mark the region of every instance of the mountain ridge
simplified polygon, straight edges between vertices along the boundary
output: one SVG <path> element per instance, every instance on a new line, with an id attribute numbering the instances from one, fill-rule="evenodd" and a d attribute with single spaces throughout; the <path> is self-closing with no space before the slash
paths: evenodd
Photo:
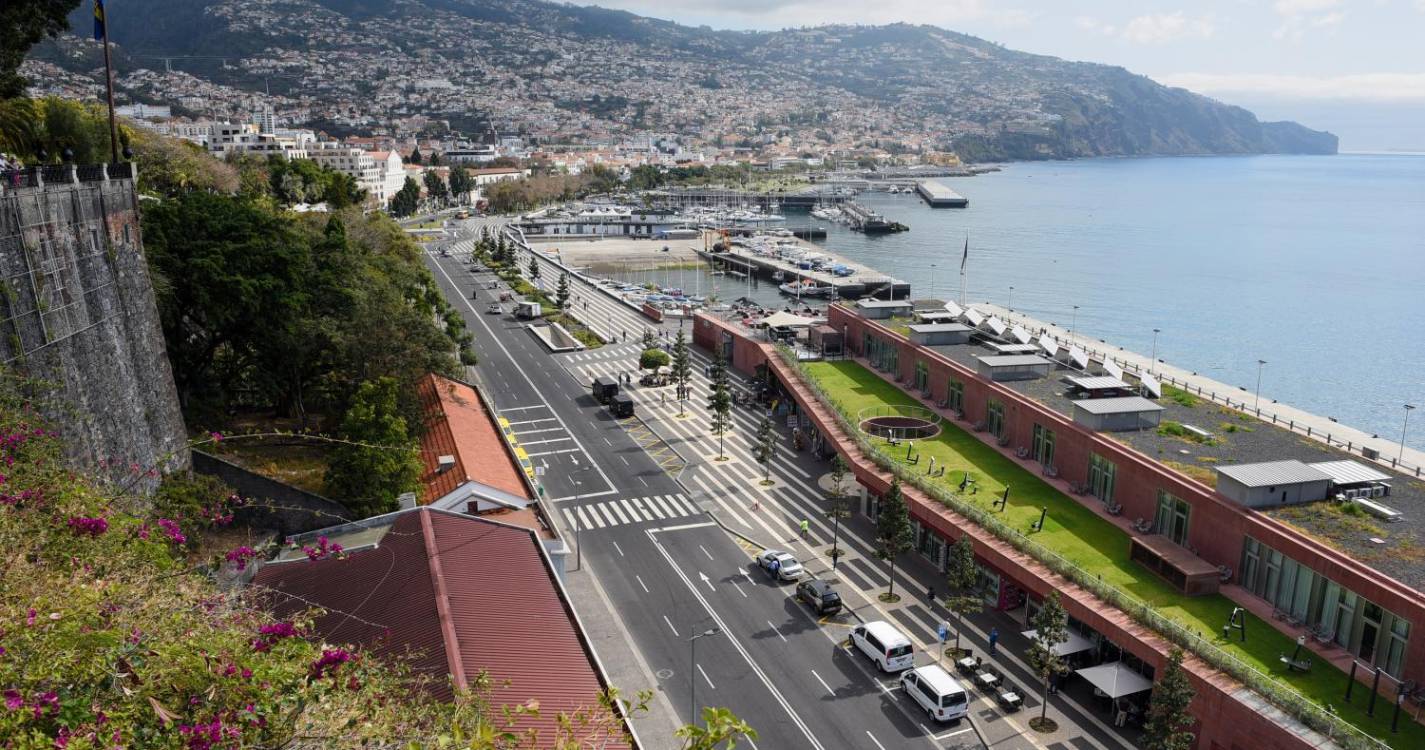
<path id="1" fill-rule="evenodd" d="M 423 114 L 467 128 L 482 120 L 552 140 L 656 131 L 698 134 L 710 143 L 765 145 L 770 135 L 835 144 L 874 143 L 896 149 L 953 148 L 969 161 L 1144 155 L 1283 153 L 1336 153 L 1336 136 L 1291 122 L 1261 122 L 1249 111 L 1179 88 L 1169 88 L 1118 66 L 1072 61 L 1010 49 L 969 35 L 927 25 L 825 26 L 769 31 L 732 31 L 688 26 L 618 10 L 523 0 L 133 0 L 109 20 L 125 68 L 150 67 L 157 56 L 230 56 L 235 65 L 186 58 L 179 67 L 233 95 L 266 89 L 329 113 L 362 107 L 363 96 L 378 110 L 373 119 Z M 162 74 L 120 81 L 139 98 L 162 96 Z M 452 96 L 411 95 L 411 82 L 444 76 L 454 87 Z M 52 49 L 45 57 L 74 71 L 93 61 Z M 72 20 L 77 30 L 87 28 L 82 7 Z M 386 104 L 395 85 L 408 97 Z"/>

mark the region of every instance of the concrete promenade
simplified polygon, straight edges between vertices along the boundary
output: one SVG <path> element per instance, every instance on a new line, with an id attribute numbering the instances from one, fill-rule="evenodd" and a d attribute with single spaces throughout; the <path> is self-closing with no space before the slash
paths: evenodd
<path id="1" fill-rule="evenodd" d="M 978 302 L 971 306 L 1022 326 L 1036 334 L 1042 329 L 1059 342 L 1079 345 L 1094 359 L 1103 361 L 1106 356 L 1134 375 L 1148 371 L 1163 382 L 1187 390 L 1300 434 L 1347 451 L 1366 461 L 1361 448 L 1374 449 L 1379 455 L 1372 463 L 1411 477 L 1425 477 L 1425 452 L 1406 446 L 1402 452 L 1398 436 L 1375 435 L 1289 405 L 1272 401 L 1268 393 L 1262 396 L 1259 409 L 1253 407 L 1254 393 L 1163 362 L 1151 363 L 1149 357 L 1076 333 L 1071 336 L 1066 328 L 1041 321 L 992 303 Z"/>

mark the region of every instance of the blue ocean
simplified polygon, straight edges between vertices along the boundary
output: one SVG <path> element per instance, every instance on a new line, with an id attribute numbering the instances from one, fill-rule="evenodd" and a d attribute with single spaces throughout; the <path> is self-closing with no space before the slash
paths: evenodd
<path id="1" fill-rule="evenodd" d="M 1146 354 L 1159 327 L 1158 357 L 1229 384 L 1253 387 L 1263 359 L 1262 394 L 1398 441 L 1406 403 L 1425 405 L 1425 155 L 1342 155 L 1104 159 L 1007 165 L 1002 172 L 942 181 L 970 199 L 968 209 L 931 209 L 913 194 L 866 193 L 861 201 L 911 228 L 907 233 L 870 237 L 831 225 L 828 248 L 914 282 L 917 296 L 957 297 L 962 247 L 968 234 L 967 298 L 1006 304 L 1038 318 L 1076 327 L 1082 332 Z M 1425 449 L 1425 408 L 1416 412 L 1406 444 Z M 809 217 L 792 215 L 789 225 L 804 225 Z"/>

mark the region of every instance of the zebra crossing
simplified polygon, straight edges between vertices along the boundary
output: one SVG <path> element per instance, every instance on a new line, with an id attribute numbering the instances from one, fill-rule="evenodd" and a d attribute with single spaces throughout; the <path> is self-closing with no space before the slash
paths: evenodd
<path id="1" fill-rule="evenodd" d="M 632 361 L 636 363 L 638 354 L 641 353 L 641 342 L 628 342 L 615 345 L 608 345 L 595 349 L 564 355 L 565 361 L 576 362 L 607 361 L 624 359 L 632 355 Z"/>
<path id="2" fill-rule="evenodd" d="M 642 497 L 614 499 L 562 509 L 570 528 L 586 529 L 598 529 L 652 521 L 662 521 L 702 514 L 702 509 L 680 492 L 672 495 L 653 495 Z"/>

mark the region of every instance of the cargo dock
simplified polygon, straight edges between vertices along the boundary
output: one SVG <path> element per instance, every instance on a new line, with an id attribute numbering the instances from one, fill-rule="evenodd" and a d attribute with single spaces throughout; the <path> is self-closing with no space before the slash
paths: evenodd
<path id="1" fill-rule="evenodd" d="M 908 299 L 910 294 L 910 284 L 864 265 L 841 257 L 819 246 L 801 240 L 777 246 L 786 249 L 782 255 L 771 253 L 758 254 L 749 244 L 734 244 L 729 251 L 698 250 L 698 254 L 712 266 L 735 274 L 750 273 L 756 278 L 779 284 L 800 281 L 814 283 L 817 288 L 834 290 L 835 298 L 852 300 L 867 297 L 882 299 Z"/>
<path id="2" fill-rule="evenodd" d="M 916 191 L 926 202 L 931 208 L 964 208 L 968 206 L 968 199 L 952 189 L 938 182 L 925 180 L 916 183 Z"/>

